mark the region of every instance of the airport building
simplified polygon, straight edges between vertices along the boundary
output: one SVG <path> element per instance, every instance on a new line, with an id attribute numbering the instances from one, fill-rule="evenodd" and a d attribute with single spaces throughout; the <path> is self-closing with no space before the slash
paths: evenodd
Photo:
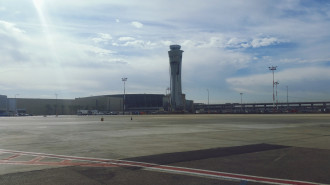
<path id="1" fill-rule="evenodd" d="M 7 111 L 7 96 L 3 95 L 0 95 L 0 115 L 5 115 Z"/>
<path id="2" fill-rule="evenodd" d="M 170 99 L 169 95 L 157 94 L 126 94 L 125 109 L 124 108 L 123 94 L 119 94 L 115 95 L 108 95 L 83 97 L 72 99 L 42 99 L 20 98 L 8 98 L 4 95 L 0 95 L 0 116 L 13 116 L 17 114 L 22 115 L 72 115 L 79 114 L 79 111 L 85 111 L 85 114 L 151 114 L 172 113 L 170 105 Z M 242 104 L 236 103 L 214 104 L 205 104 L 195 103 L 190 100 L 185 100 L 185 113 L 216 113 L 220 114 L 245 113 L 308 113 L 330 113 L 330 102 L 300 102 L 278 103 L 275 110 L 272 103 L 248 103 Z"/>
<path id="3" fill-rule="evenodd" d="M 0 115 L 4 116 L 25 115 L 72 115 L 81 113 L 82 114 L 140 114 L 163 113 L 167 112 L 169 109 L 169 97 L 162 94 L 125 94 L 125 103 L 123 94 L 118 94 L 116 95 L 107 95 L 83 97 L 72 99 L 44 99 L 22 98 L 7 98 L 7 96 L 1 95 L 0 98 Z M 188 109 L 191 113 L 192 111 L 193 102 L 191 101 L 186 101 Z M 124 102 L 125 104 L 125 111 L 124 108 Z"/>
<path id="4" fill-rule="evenodd" d="M 123 106 L 123 101 L 121 97 L 112 97 L 108 95 L 103 95 L 105 96 L 94 96 L 78 98 L 75 98 L 73 102 L 73 106 L 76 111 L 83 110 L 91 111 L 95 113 L 96 112 L 108 113 L 117 112 L 121 111 Z"/>
<path id="5" fill-rule="evenodd" d="M 123 94 L 118 94 L 116 95 L 112 95 L 94 96 L 81 98 L 77 98 L 74 100 L 75 108 L 79 110 L 97 110 L 100 112 L 108 114 L 121 114 L 124 112 L 127 114 L 143 114 L 160 113 L 164 113 L 170 110 L 169 100 L 168 96 L 161 94 L 125 94 L 125 102 Z M 193 101 L 186 101 L 186 107 L 188 107 L 187 111 L 193 112 Z"/>
<path id="6" fill-rule="evenodd" d="M 273 103 L 246 103 L 242 104 L 236 103 L 214 104 L 195 104 L 194 107 L 197 113 L 226 113 L 233 114 L 238 113 L 243 114 L 241 113 L 248 114 L 256 114 L 279 113 L 330 113 L 330 102 L 323 101 L 325 102 L 297 102 L 275 103 L 275 107 Z"/>
<path id="7" fill-rule="evenodd" d="M 22 98 L 7 98 L 7 109 L 5 109 L 9 115 L 17 115 L 15 114 L 23 115 L 27 114 L 28 115 L 72 115 L 77 114 L 78 110 L 98 111 L 120 111 L 122 99 L 120 98 L 105 96 L 93 96 L 89 97 L 70 99 L 44 99 Z"/>
<path id="8" fill-rule="evenodd" d="M 164 110 L 164 95 L 162 94 L 125 94 L 125 100 L 126 101 L 121 104 L 126 106 L 124 106 L 122 106 L 121 110 L 126 112 L 126 111 L 131 112 L 144 112 L 148 113 L 156 111 L 160 111 Z M 123 100 L 123 95 L 109 95 L 112 97 L 122 98 Z M 124 111 L 124 107 L 125 107 L 125 110 Z"/>

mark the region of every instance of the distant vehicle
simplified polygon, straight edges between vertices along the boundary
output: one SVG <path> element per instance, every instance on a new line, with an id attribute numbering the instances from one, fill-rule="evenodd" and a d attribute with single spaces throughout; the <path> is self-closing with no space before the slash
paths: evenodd
<path id="1" fill-rule="evenodd" d="M 90 113 L 88 114 L 94 115 L 98 115 L 99 113 L 99 111 L 97 110 L 92 110 L 88 112 Z"/>
<path id="2" fill-rule="evenodd" d="M 78 110 L 77 113 L 77 115 L 88 115 L 89 113 L 89 111 L 87 110 Z"/>
<path id="3" fill-rule="evenodd" d="M 19 113 L 18 116 L 31 116 L 29 114 L 25 113 Z"/>
<path id="4" fill-rule="evenodd" d="M 101 112 L 97 110 L 77 110 L 77 115 L 103 115 L 106 113 L 102 112 Z"/>

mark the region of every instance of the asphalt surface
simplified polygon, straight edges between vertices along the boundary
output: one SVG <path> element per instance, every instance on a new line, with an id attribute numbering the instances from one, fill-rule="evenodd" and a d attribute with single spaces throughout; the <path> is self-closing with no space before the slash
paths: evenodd
<path id="1" fill-rule="evenodd" d="M 317 184 L 330 184 L 330 115 L 174 115 L 163 115 L 161 116 L 134 116 L 132 121 L 129 116 L 119 116 L 105 117 L 105 121 L 101 122 L 99 117 L 50 117 L 0 118 L 0 184 L 128 184 L 225 184 L 229 185 L 258 184 L 265 184 L 257 182 L 207 176 L 177 171 L 162 170 L 157 167 L 168 166 L 174 169 L 192 169 L 243 175 L 308 182 L 313 182 Z M 119 160 L 131 161 L 130 165 L 121 165 Z M 141 161 L 142 166 L 134 165 Z M 153 164 L 150 168 L 144 164 Z M 87 157 L 89 158 L 78 158 L 73 156 Z"/>

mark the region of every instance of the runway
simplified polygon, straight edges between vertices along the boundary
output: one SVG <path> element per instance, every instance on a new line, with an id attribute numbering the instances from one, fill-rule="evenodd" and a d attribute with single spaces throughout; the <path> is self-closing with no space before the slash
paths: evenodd
<path id="1" fill-rule="evenodd" d="M 330 116 L 326 115 L 201 115 L 165 115 L 159 116 L 135 116 L 132 121 L 129 116 L 107 116 L 102 123 L 99 116 L 80 117 L 76 116 L 52 117 L 0 118 L 1 138 L 0 161 L 0 183 L 11 184 L 37 184 L 47 179 L 47 184 L 219 184 L 330 184 L 328 177 L 330 162 L 330 150 L 328 145 L 330 137 Z"/>

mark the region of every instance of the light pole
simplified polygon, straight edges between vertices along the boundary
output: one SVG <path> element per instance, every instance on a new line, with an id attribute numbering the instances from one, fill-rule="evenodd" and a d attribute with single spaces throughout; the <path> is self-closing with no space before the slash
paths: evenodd
<path id="1" fill-rule="evenodd" d="M 208 97 L 208 113 L 209 111 L 209 89 L 207 89 Z"/>
<path id="2" fill-rule="evenodd" d="M 58 116 L 57 109 L 57 99 L 58 95 L 59 94 L 55 93 L 56 99 L 55 109 L 55 113 L 56 117 Z"/>
<path id="3" fill-rule="evenodd" d="M 208 97 L 208 106 L 209 104 L 209 89 L 207 89 Z"/>
<path id="4" fill-rule="evenodd" d="M 170 88 L 168 88 L 170 87 L 166 88 L 166 95 L 165 93 L 166 96 L 170 94 Z"/>
<path id="5" fill-rule="evenodd" d="M 19 96 L 19 94 L 15 94 L 15 116 L 17 116 L 17 96 Z"/>
<path id="6" fill-rule="evenodd" d="M 287 90 L 287 111 L 289 111 L 289 105 L 288 92 L 288 86 L 286 86 Z"/>
<path id="7" fill-rule="evenodd" d="M 127 80 L 127 78 L 125 77 L 123 77 L 122 80 L 124 84 L 124 89 L 123 102 L 123 115 L 125 111 L 125 84 Z"/>
<path id="8" fill-rule="evenodd" d="M 171 93 L 170 87 L 169 86 L 166 90 L 166 94 L 168 106 L 166 107 L 168 107 L 168 111 L 172 110 L 171 109 L 171 104 L 169 103 L 171 103 L 170 99 L 171 95 L 170 93 Z"/>
<path id="9" fill-rule="evenodd" d="M 243 107 L 242 103 L 242 99 L 243 93 L 240 93 L 241 99 L 241 112 L 243 112 L 243 108 L 242 105 Z"/>
<path id="10" fill-rule="evenodd" d="M 276 109 L 278 109 L 278 102 L 277 89 L 277 85 L 279 85 L 279 82 L 277 81 L 275 82 L 276 90 Z"/>
<path id="11" fill-rule="evenodd" d="M 277 66 L 273 66 L 269 67 L 269 70 L 271 70 L 273 75 L 273 112 L 275 109 L 275 100 L 274 85 L 275 85 L 274 82 L 274 72 L 277 68 Z"/>

